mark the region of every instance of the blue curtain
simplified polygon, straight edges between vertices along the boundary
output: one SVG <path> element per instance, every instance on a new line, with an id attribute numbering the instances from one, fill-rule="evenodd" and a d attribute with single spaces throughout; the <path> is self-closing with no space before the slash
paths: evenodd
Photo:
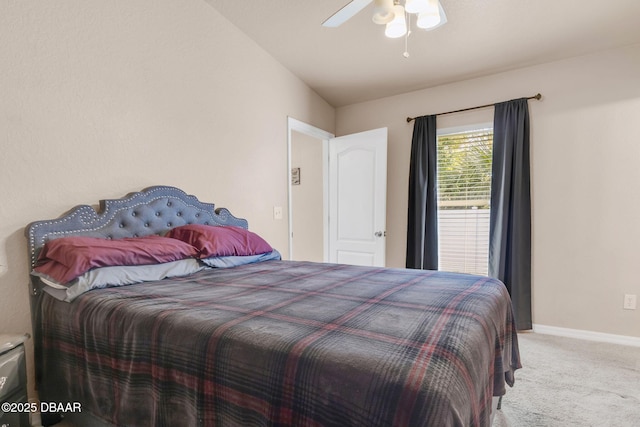
<path id="1" fill-rule="evenodd" d="M 416 117 L 414 124 L 411 152 L 409 184 L 406 268 L 437 270 L 438 266 L 438 237 L 437 214 L 437 177 L 436 172 L 437 158 L 436 115 Z"/>
<path id="2" fill-rule="evenodd" d="M 524 330 L 532 328 L 531 309 L 531 212 L 530 189 L 529 119 L 527 98 L 523 98 L 495 104 L 492 176 L 489 260 L 489 276 L 500 279 L 506 286 L 511 296 L 517 329 Z"/>

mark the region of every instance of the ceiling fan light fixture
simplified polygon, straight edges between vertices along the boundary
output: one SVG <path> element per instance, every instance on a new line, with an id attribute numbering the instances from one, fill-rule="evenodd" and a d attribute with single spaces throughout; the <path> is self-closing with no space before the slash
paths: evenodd
<path id="1" fill-rule="evenodd" d="M 428 11 L 430 7 L 428 0 L 406 0 L 405 9 L 407 13 L 420 13 Z"/>
<path id="2" fill-rule="evenodd" d="M 407 31 L 407 27 L 406 23 L 404 7 L 401 5 L 394 5 L 394 19 L 390 22 L 386 24 L 385 35 L 390 38 L 398 38 L 406 35 Z"/>
<path id="3" fill-rule="evenodd" d="M 439 27 L 447 23 L 447 16 L 439 0 L 351 0 L 321 24 L 325 27 L 337 27 L 350 19 L 373 2 L 374 6 L 372 21 L 376 24 L 385 24 L 385 36 L 389 38 L 398 38 L 405 37 L 405 51 L 403 55 L 405 58 L 409 57 L 408 48 L 409 36 L 412 32 L 410 28 L 412 14 L 417 15 L 417 27 L 428 31 Z"/>
<path id="4" fill-rule="evenodd" d="M 372 19 L 374 23 L 382 25 L 391 22 L 394 18 L 394 5 L 393 0 L 375 0 L 374 5 L 375 5 L 374 12 Z"/>
<path id="5" fill-rule="evenodd" d="M 419 13 L 416 25 L 420 28 L 425 30 L 432 29 L 440 25 L 442 20 L 440 12 L 440 6 L 438 0 L 428 0 L 428 6 L 429 6 L 427 10 Z"/>

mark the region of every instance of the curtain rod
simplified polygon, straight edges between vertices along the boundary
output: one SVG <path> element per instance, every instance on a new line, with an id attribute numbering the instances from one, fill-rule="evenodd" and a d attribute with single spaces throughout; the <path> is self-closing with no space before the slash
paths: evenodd
<path id="1" fill-rule="evenodd" d="M 489 104 L 473 107 L 451 111 L 446 112 L 437 114 L 435 115 L 444 115 L 448 114 L 461 112 L 473 110 L 483 108 L 490 107 L 495 105 L 495 103 L 491 104 Z M 536 94 L 536 95 L 526 98 L 527 100 L 532 99 L 540 100 L 542 96 L 540 93 Z M 407 117 L 406 121 L 409 123 L 417 118 L 415 117 Z"/>

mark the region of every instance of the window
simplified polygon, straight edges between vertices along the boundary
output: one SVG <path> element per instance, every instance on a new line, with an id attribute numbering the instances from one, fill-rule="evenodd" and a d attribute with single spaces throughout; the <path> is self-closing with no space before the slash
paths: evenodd
<path id="1" fill-rule="evenodd" d="M 493 129 L 489 126 L 467 131 L 442 134 L 438 136 L 437 154 L 438 158 L 438 196 L 439 270 L 459 272 L 484 275 L 488 275 L 488 262 L 491 174 Z"/>

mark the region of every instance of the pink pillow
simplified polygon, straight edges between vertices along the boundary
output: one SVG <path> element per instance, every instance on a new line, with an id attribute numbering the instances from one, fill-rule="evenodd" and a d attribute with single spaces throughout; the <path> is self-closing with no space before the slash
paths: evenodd
<path id="1" fill-rule="evenodd" d="M 207 258 L 215 256 L 242 256 L 255 255 L 272 252 L 273 248 L 264 240 L 258 235 L 240 227 L 232 226 L 214 226 L 198 224 L 189 224 L 172 229 L 165 236 L 180 240 L 193 246 L 198 249 L 200 258 Z"/>
<path id="2" fill-rule="evenodd" d="M 34 270 L 38 275 L 43 275 L 53 279 L 60 283 L 66 283 L 78 277 L 93 268 L 111 266 L 139 265 L 156 264 L 174 261 L 197 256 L 198 252 L 193 246 L 177 240 L 155 235 L 137 238 L 128 238 L 111 240 L 107 239 L 88 237 L 65 237 L 49 241 L 44 246 L 39 256 L 38 265 Z"/>

